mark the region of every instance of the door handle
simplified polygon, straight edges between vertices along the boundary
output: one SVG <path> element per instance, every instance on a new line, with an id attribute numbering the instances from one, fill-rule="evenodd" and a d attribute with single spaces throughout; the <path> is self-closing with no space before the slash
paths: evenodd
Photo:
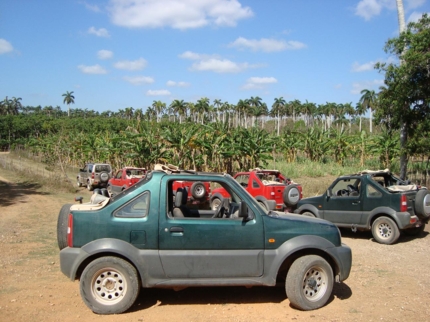
<path id="1" fill-rule="evenodd" d="M 173 233 L 183 233 L 184 231 L 182 227 L 174 226 L 170 228 L 170 232 Z"/>
<path id="2" fill-rule="evenodd" d="M 357 202 L 352 202 L 353 205 L 357 205 L 360 204 L 360 201 L 355 201 Z"/>

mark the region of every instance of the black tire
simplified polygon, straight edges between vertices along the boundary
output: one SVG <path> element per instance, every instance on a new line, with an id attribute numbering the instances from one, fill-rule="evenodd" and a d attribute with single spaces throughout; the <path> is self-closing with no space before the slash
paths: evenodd
<path id="1" fill-rule="evenodd" d="M 331 267 L 326 260 L 319 256 L 315 255 L 306 255 L 295 260 L 289 269 L 285 283 L 285 289 L 289 300 L 292 306 L 305 311 L 317 309 L 325 305 L 331 296 L 334 282 L 333 271 Z"/>
<path id="2" fill-rule="evenodd" d="M 119 314 L 124 312 L 132 306 L 136 299 L 140 291 L 141 283 L 136 270 L 129 262 L 117 257 L 108 256 L 96 259 L 88 264 L 85 268 L 80 279 L 80 290 L 81 296 L 84 302 L 94 313 L 101 314 Z"/>
<path id="3" fill-rule="evenodd" d="M 108 183 L 109 178 L 109 174 L 106 172 L 100 172 L 99 175 L 100 182 L 106 183 L 107 181 Z"/>
<path id="4" fill-rule="evenodd" d="M 417 216 L 421 219 L 427 219 L 430 215 L 430 191 L 426 189 L 422 189 L 417 192 L 417 193 L 415 197 L 415 202 L 414 209 Z"/>
<path id="5" fill-rule="evenodd" d="M 263 208 L 264 209 L 267 211 L 268 209 L 266 205 L 263 201 L 258 201 L 258 202 Z"/>
<path id="6" fill-rule="evenodd" d="M 296 184 L 293 184 L 286 186 L 283 193 L 283 200 L 286 206 L 287 206 L 291 207 L 296 206 L 300 199 L 300 192 L 297 185 Z"/>
<path id="7" fill-rule="evenodd" d="M 60 210 L 57 222 L 57 243 L 60 250 L 65 249 L 68 245 L 67 240 L 68 220 L 70 209 L 73 204 L 64 204 Z"/>
<path id="8" fill-rule="evenodd" d="M 403 230 L 404 233 L 409 236 L 416 236 L 421 235 L 425 228 L 425 224 L 423 224 L 419 227 L 416 227 Z"/>
<path id="9" fill-rule="evenodd" d="M 94 188 L 91 184 L 89 180 L 87 182 L 87 190 L 89 191 L 93 191 Z"/>
<path id="10" fill-rule="evenodd" d="M 399 229 L 397 225 L 391 218 L 383 216 L 378 218 L 373 222 L 371 230 L 372 230 L 372 234 L 374 238 L 378 243 L 390 245 L 395 243 L 398 239 L 400 237 L 400 233 Z"/>
<path id="11" fill-rule="evenodd" d="M 315 214 L 311 213 L 313 212 L 307 211 L 301 214 L 304 216 L 316 218 Z"/>
<path id="12" fill-rule="evenodd" d="M 218 209 L 219 206 L 220 208 L 222 201 L 218 198 L 217 197 L 213 199 L 211 203 L 211 210 L 215 211 L 216 210 Z"/>
<path id="13" fill-rule="evenodd" d="M 194 182 L 191 186 L 191 193 L 194 199 L 203 199 L 206 195 L 207 192 L 206 189 L 205 185 L 201 182 Z"/>
<path id="14" fill-rule="evenodd" d="M 82 185 L 82 184 L 79 179 L 78 177 L 77 180 L 77 187 L 81 187 Z"/>

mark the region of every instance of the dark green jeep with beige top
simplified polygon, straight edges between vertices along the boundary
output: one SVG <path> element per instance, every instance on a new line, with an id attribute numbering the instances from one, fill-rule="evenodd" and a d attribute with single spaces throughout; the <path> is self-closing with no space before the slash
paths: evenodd
<path id="1" fill-rule="evenodd" d="M 156 170 L 148 173 L 145 178 L 112 198 L 94 193 L 90 202 L 63 206 L 58 217 L 58 239 L 61 271 L 72 280 L 79 279 L 81 296 L 86 305 L 93 311 L 100 314 L 117 314 L 128 310 L 134 303 L 141 288 L 179 288 L 201 286 L 268 286 L 283 285 L 291 305 L 302 310 L 312 310 L 324 306 L 331 296 L 334 282 L 344 281 L 350 274 L 352 257 L 350 248 L 342 243 L 338 228 L 328 221 L 281 212 L 267 211 L 230 175 L 179 170 L 171 166 L 156 166 Z M 175 181 L 202 182 L 209 183 L 212 189 L 222 187 L 228 191 L 230 197 L 223 199 L 217 209 L 211 209 L 209 203 L 188 198 L 189 191 L 181 186 L 173 191 Z"/>
<path id="2" fill-rule="evenodd" d="M 361 230 L 371 230 L 374 238 L 377 242 L 384 244 L 393 244 L 398 240 L 401 231 L 409 235 L 417 235 L 424 231 L 425 225 L 429 221 L 430 211 L 430 192 L 427 188 L 418 186 L 407 181 L 400 180 L 387 170 L 371 171 L 367 170 L 356 174 L 341 176 L 334 181 L 323 195 L 300 200 L 294 212 L 303 215 L 325 219 L 334 223 L 339 227 L 345 227 L 350 228 L 354 231 Z"/>

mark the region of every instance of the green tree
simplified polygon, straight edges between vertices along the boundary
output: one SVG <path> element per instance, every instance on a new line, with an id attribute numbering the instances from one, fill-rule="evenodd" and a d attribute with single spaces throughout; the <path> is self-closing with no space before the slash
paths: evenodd
<path id="1" fill-rule="evenodd" d="M 377 103 L 377 95 L 374 90 L 363 89 L 360 93 L 362 94 L 361 99 L 360 97 L 359 103 L 361 104 L 364 109 L 369 109 L 370 116 L 369 123 L 369 132 L 372 133 L 373 115 L 373 111 L 375 110 Z"/>
<path id="2" fill-rule="evenodd" d="M 415 152 L 408 143 L 409 139 L 415 140 L 419 137 L 426 134 L 421 131 L 417 131 L 422 123 L 426 121 L 430 114 L 430 69 L 430 17 L 425 13 L 418 22 L 413 22 L 409 23 L 406 30 L 397 37 L 388 40 L 384 48 L 386 52 L 395 55 L 399 58 L 399 62 L 395 62 L 388 64 L 377 63 L 376 68 L 385 73 L 385 90 L 379 93 L 379 104 L 377 112 L 378 118 L 384 122 L 389 123 L 389 127 L 395 129 L 400 129 L 400 177 L 405 180 L 407 173 L 408 156 Z"/>
<path id="3" fill-rule="evenodd" d="M 66 93 L 61 95 L 64 97 L 63 102 L 63 103 L 67 104 L 68 108 L 68 115 L 70 118 L 70 109 L 69 105 L 72 104 L 74 104 L 74 101 L 75 97 L 73 95 L 73 90 L 72 92 L 66 91 Z"/>

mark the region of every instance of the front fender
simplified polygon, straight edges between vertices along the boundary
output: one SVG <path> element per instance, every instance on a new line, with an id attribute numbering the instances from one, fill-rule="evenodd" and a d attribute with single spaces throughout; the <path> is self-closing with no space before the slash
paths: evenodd
<path id="1" fill-rule="evenodd" d="M 317 254 L 323 256 L 329 263 L 332 266 L 334 274 L 339 276 L 339 281 L 342 281 L 348 278 L 352 264 L 352 253 L 350 248 L 344 244 L 338 247 L 335 246 L 326 239 L 318 236 L 310 235 L 301 235 L 287 241 L 275 250 L 266 250 L 265 265 L 264 271 L 268 272 L 267 276 L 275 279 L 284 262 L 290 258 L 290 257 L 295 258 L 308 254 Z"/>
<path id="2" fill-rule="evenodd" d="M 159 258 L 158 250 L 142 250 L 137 248 L 131 244 L 121 240 L 109 238 L 94 240 L 80 248 L 73 248 L 67 247 L 60 251 L 60 267 L 62 272 L 72 280 L 78 279 L 81 273 L 88 263 L 97 258 L 105 256 L 116 256 L 124 259 L 130 262 L 136 268 L 140 275 L 144 287 L 150 279 L 148 272 L 155 272 L 161 276 L 155 276 L 156 277 L 164 276 L 164 271 L 161 265 Z"/>

